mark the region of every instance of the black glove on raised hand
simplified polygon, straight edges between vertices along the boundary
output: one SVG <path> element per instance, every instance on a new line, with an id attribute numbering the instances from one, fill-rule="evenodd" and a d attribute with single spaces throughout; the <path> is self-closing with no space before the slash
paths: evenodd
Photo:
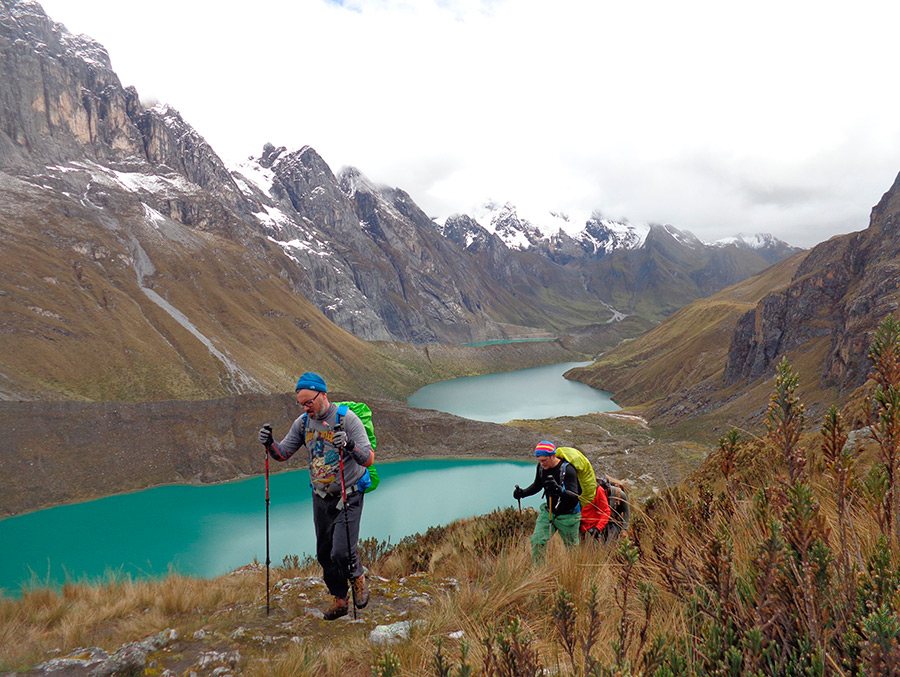
<path id="1" fill-rule="evenodd" d="M 524 497 L 524 492 L 519 486 L 515 486 L 513 493 L 513 496 L 514 500 L 519 500 Z"/>
<path id="2" fill-rule="evenodd" d="M 268 424 L 266 424 L 260 428 L 258 435 L 259 440 L 264 446 L 268 447 L 273 441 L 272 427 Z"/>
<path id="3" fill-rule="evenodd" d="M 544 485 L 545 490 L 551 497 L 559 497 L 562 493 L 562 488 L 558 482 L 552 477 L 545 478 Z"/>

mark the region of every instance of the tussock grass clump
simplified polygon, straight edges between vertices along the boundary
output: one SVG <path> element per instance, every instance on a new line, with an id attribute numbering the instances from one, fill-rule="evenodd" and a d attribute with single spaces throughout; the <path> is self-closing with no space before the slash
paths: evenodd
<path id="1" fill-rule="evenodd" d="M 225 601 L 245 603 L 260 598 L 260 576 L 228 576 L 213 580 L 199 580 L 172 574 L 161 580 L 112 580 L 96 585 L 88 583 L 68 583 L 58 590 L 46 587 L 24 589 L 21 599 L 0 599 L 0 668 L 9 669 L 25 667 L 47 659 L 49 651 L 96 645 L 111 651 L 128 642 L 154 634 L 172 625 L 179 616 L 189 616 L 199 609 L 212 613 Z M 193 623 L 199 627 L 202 621 L 188 621 L 187 628 Z"/>

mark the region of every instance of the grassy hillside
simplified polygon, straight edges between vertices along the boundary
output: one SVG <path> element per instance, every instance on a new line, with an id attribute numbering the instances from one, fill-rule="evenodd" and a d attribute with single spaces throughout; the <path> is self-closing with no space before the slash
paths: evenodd
<path id="1" fill-rule="evenodd" d="M 717 388 L 725 365 L 731 333 L 738 318 L 756 305 L 763 296 L 786 285 L 806 255 L 802 252 L 771 267 L 759 274 L 709 297 L 695 301 L 634 340 L 624 342 L 605 353 L 589 366 L 570 370 L 565 376 L 613 392 L 618 403 L 626 407 L 640 406 L 646 413 L 655 415 L 662 412 L 661 404 L 667 404 L 664 410 L 670 413 L 668 423 L 673 417 L 683 418 L 695 409 L 690 402 L 682 402 L 688 409 L 673 413 L 681 391 L 690 386 L 707 383 L 710 390 Z M 720 400 L 727 401 L 732 394 L 721 393 Z"/>
<path id="2" fill-rule="evenodd" d="M 149 222 L 139 202 L 122 201 L 103 224 L 97 223 L 94 212 L 20 181 L 13 187 L 0 185 L 0 235 L 0 328 L 0 392 L 4 399 L 29 399 L 134 402 L 172 399 L 187 400 L 210 399 L 248 392 L 283 392 L 307 368 L 327 374 L 334 387 L 363 394 L 405 396 L 427 383 L 456 375 L 578 359 L 556 344 L 516 349 L 502 359 L 495 351 L 471 350 L 453 365 L 451 359 L 429 355 L 427 350 L 365 343 L 331 323 L 298 292 L 301 272 L 263 240 L 249 246 L 169 219 Z"/>
<path id="3" fill-rule="evenodd" d="M 373 599 L 357 620 L 323 621 L 319 613 L 329 603 L 315 565 L 288 557 L 271 570 L 271 613 L 266 615 L 265 571 L 257 562 L 211 582 L 172 577 L 158 582 L 109 581 L 98 586 L 72 584 L 57 592 L 36 587 L 18 600 L 0 600 L 0 669 L 26 669 L 53 658 L 118 661 L 132 671 L 211 674 L 221 668 L 249 675 L 536 675 L 549 673 L 563 675 L 896 675 L 900 632 L 900 558 L 896 445 L 887 441 L 898 420 L 883 416 L 873 430 L 849 431 L 836 409 L 823 420 L 807 421 L 792 367 L 784 363 L 779 370 L 765 434 L 755 439 L 732 431 L 721 439 L 718 451 L 686 482 L 633 509 L 632 528 L 613 548 L 586 543 L 569 552 L 553 539 L 544 563 L 532 564 L 527 543 L 535 512 L 510 509 L 440 527 L 393 545 L 366 541 L 362 556 L 368 567 Z M 897 369 L 884 382 L 885 391 L 898 397 Z M 891 339 L 895 358 L 900 352 L 900 326 Z"/>
<path id="4" fill-rule="evenodd" d="M 104 227 L 74 211 L 70 203 L 23 184 L 16 187 L 16 201 L 4 201 L 0 222 L 3 273 L 0 283 L 0 315 L 5 329 L 0 335 L 2 390 L 22 398 L 123 401 L 212 398 L 247 391 L 269 392 L 274 384 L 288 384 L 301 363 L 317 365 L 339 384 L 357 383 L 356 373 L 376 369 L 390 381 L 404 378 L 396 366 L 386 362 L 375 350 L 330 323 L 299 294 L 292 293 L 290 271 L 270 269 L 265 250 L 256 256 L 227 239 L 168 220 L 156 230 L 147 223 L 143 213 L 122 212 Z M 154 297 L 174 310 L 168 312 Z"/>

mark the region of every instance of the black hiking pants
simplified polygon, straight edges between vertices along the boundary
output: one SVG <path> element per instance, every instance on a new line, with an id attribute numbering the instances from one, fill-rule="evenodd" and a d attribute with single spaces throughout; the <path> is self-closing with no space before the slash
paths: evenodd
<path id="1" fill-rule="evenodd" d="M 347 505 L 342 509 L 337 509 L 341 499 L 341 495 L 321 497 L 313 493 L 313 514 L 316 537 L 317 559 L 323 570 L 323 578 L 330 595 L 341 598 L 348 598 L 350 561 L 354 566 L 351 578 L 357 578 L 363 574 L 363 568 L 358 556 L 357 547 L 363 503 L 363 492 L 355 491 L 347 496 Z"/>

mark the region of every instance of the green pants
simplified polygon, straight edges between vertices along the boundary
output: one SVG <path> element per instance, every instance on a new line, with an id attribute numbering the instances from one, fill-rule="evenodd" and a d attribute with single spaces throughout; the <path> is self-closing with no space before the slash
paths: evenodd
<path id="1" fill-rule="evenodd" d="M 532 562 L 537 563 L 542 561 L 546 545 L 554 532 L 558 532 L 566 547 L 576 547 L 579 543 L 580 513 L 559 515 L 554 515 L 551 521 L 547 504 L 543 503 L 539 512 L 531 539 L 532 549 Z"/>

